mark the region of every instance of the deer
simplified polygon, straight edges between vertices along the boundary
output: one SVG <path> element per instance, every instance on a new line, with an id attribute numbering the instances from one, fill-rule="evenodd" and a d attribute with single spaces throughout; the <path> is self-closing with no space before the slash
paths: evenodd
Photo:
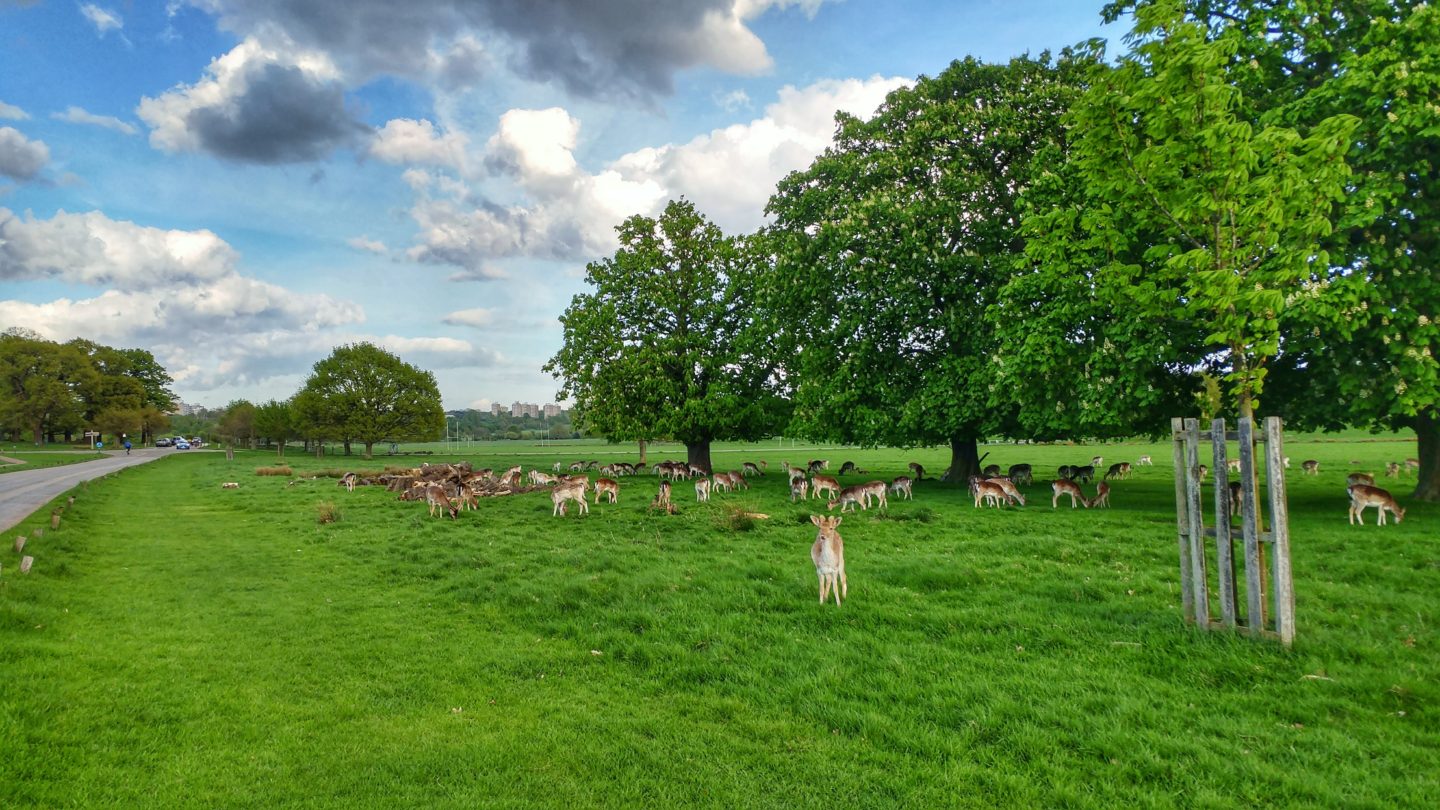
<path id="1" fill-rule="evenodd" d="M 692 477 L 696 477 L 710 474 L 710 471 L 699 465 L 689 464 L 687 466 L 689 475 Z"/>
<path id="2" fill-rule="evenodd" d="M 728 475 L 732 488 L 737 491 L 742 489 L 747 490 L 751 487 L 741 472 L 737 471 L 731 471 Z"/>
<path id="3" fill-rule="evenodd" d="M 796 467 L 788 467 L 788 476 L 789 480 L 792 485 L 798 480 L 806 480 L 806 473 L 804 469 Z"/>
<path id="4" fill-rule="evenodd" d="M 848 598 L 848 585 L 844 569 L 843 541 L 837 529 L 844 518 L 837 516 L 831 517 L 812 515 L 811 522 L 820 529 L 811 551 L 811 556 L 814 563 L 819 581 L 819 604 L 825 604 L 828 594 L 833 591 L 837 606 L 841 605 L 842 597 Z"/>
<path id="5" fill-rule="evenodd" d="M 744 462 L 742 465 L 742 474 L 746 475 L 763 476 L 764 472 L 755 463 L 749 462 Z"/>
<path id="6" fill-rule="evenodd" d="M 1003 488 L 999 485 L 973 475 L 970 481 L 970 488 L 974 498 L 974 507 L 979 508 L 983 499 L 988 505 L 996 507 L 1000 506 L 1002 502 L 1008 502 L 1008 498 Z"/>
<path id="7" fill-rule="evenodd" d="M 1230 513 L 1232 516 L 1241 512 L 1243 499 L 1243 488 L 1241 482 L 1230 482 L 1228 486 L 1229 490 Z"/>
<path id="8" fill-rule="evenodd" d="M 816 475 L 811 480 L 811 491 L 813 497 L 819 499 L 822 492 L 829 492 L 835 495 L 840 493 L 841 487 L 837 479 L 828 476 Z"/>
<path id="9" fill-rule="evenodd" d="M 914 477 L 915 481 L 923 480 L 925 469 L 921 464 L 914 462 L 910 462 L 907 467 Z"/>
<path id="10" fill-rule="evenodd" d="M 1103 456 L 1097 456 L 1092 457 L 1089 466 L 1094 467 L 1098 467 L 1102 466 L 1104 461 Z"/>
<path id="11" fill-rule="evenodd" d="M 1241 462 L 1239 458 L 1235 458 L 1233 459 L 1226 459 L 1226 465 L 1229 472 L 1240 473 L 1240 468 Z"/>
<path id="12" fill-rule="evenodd" d="M 1282 459 L 1282 464 L 1285 469 L 1289 469 L 1291 465 L 1290 464 L 1290 457 L 1285 455 Z"/>
<path id="13" fill-rule="evenodd" d="M 1411 458 L 1407 458 L 1404 463 L 1404 465 L 1407 471 L 1418 471 L 1420 464 L 1418 459 Z"/>
<path id="14" fill-rule="evenodd" d="M 1385 477 L 1399 477 L 1401 468 L 1399 462 L 1388 462 L 1386 465 Z"/>
<path id="15" fill-rule="evenodd" d="M 889 486 L 890 492 L 897 495 L 903 495 L 907 499 L 913 500 L 913 495 L 912 488 L 913 482 L 911 478 L 902 475 L 895 478 Z"/>
<path id="16" fill-rule="evenodd" d="M 551 491 L 551 496 L 554 507 L 551 517 L 565 514 L 566 502 L 572 500 L 578 502 L 580 506 L 580 514 L 588 514 L 588 504 L 585 497 L 589 487 L 587 480 L 579 480 L 569 479 Z"/>
<path id="17" fill-rule="evenodd" d="M 595 502 L 598 506 L 602 493 L 609 496 L 609 503 L 614 504 L 618 502 L 619 483 L 613 479 L 607 478 L 600 478 L 595 483 Z"/>
<path id="18" fill-rule="evenodd" d="M 353 472 L 346 472 L 341 478 L 338 485 L 343 486 L 350 492 L 353 492 L 356 485 L 357 475 Z"/>
<path id="19" fill-rule="evenodd" d="M 1347 487 L 1361 484 L 1373 487 L 1375 483 L 1373 474 L 1365 473 L 1352 473 L 1347 475 L 1346 479 Z"/>
<path id="20" fill-rule="evenodd" d="M 833 511 L 837 505 L 840 506 L 842 515 L 848 509 L 854 512 L 854 507 L 857 503 L 861 509 L 866 509 L 868 499 L 863 485 L 855 485 L 842 488 L 835 497 L 828 501 L 828 509 Z"/>
<path id="21" fill-rule="evenodd" d="M 1102 507 L 1109 508 L 1109 499 L 1110 489 L 1109 484 L 1102 480 L 1097 486 L 1097 491 L 1094 497 L 1087 500 L 1085 504 L 1087 508 L 1091 508 Z"/>
<path id="22" fill-rule="evenodd" d="M 1387 509 L 1394 517 L 1397 524 L 1403 521 L 1405 510 L 1399 507 L 1392 495 L 1387 491 L 1377 487 L 1361 484 L 1357 484 L 1347 488 L 1351 502 L 1349 511 L 1350 521 L 1352 525 L 1357 521 L 1364 526 L 1363 511 L 1370 506 L 1376 507 L 1379 514 L 1377 525 L 1386 525 L 1386 513 Z"/>
<path id="23" fill-rule="evenodd" d="M 1130 463 L 1126 462 L 1121 462 L 1110 465 L 1103 477 L 1103 480 L 1119 479 L 1128 478 L 1131 473 L 1132 468 Z"/>
<path id="24" fill-rule="evenodd" d="M 709 502 L 712 483 L 710 479 L 706 478 L 701 478 L 694 481 L 694 486 L 697 498 L 697 502 Z"/>
<path id="25" fill-rule="evenodd" d="M 1302 461 L 1301 465 L 1302 473 L 1309 475 L 1318 475 L 1320 462 L 1312 459 L 1308 460 Z"/>
<path id="26" fill-rule="evenodd" d="M 1077 467 L 1070 465 L 1062 465 L 1057 468 L 1057 476 L 1062 479 L 1073 480 L 1076 474 Z"/>
<path id="27" fill-rule="evenodd" d="M 991 464 L 985 466 L 982 470 L 982 477 L 986 478 L 986 479 L 998 477 L 1000 474 L 1000 466 L 997 464 Z"/>
<path id="28" fill-rule="evenodd" d="M 829 464 L 828 460 L 812 460 L 807 464 L 807 469 L 810 475 L 813 475 L 822 470 L 828 470 Z"/>
<path id="29" fill-rule="evenodd" d="M 1081 480 L 1088 484 L 1093 478 L 1095 474 L 1096 465 L 1091 465 L 1077 466 L 1073 468 L 1074 472 L 1073 478 Z"/>
<path id="30" fill-rule="evenodd" d="M 1024 497 L 1017 488 L 1012 480 L 1007 477 L 996 476 L 985 479 L 990 483 L 998 485 L 1004 492 L 1008 502 L 1024 506 L 1026 502 Z"/>
<path id="31" fill-rule="evenodd" d="M 791 499 L 792 503 L 796 502 L 797 496 L 800 501 L 808 499 L 808 491 L 809 485 L 807 480 L 802 474 L 800 477 L 792 480 L 790 484 Z"/>
<path id="32" fill-rule="evenodd" d="M 1208 475 L 1208 466 L 1204 465 L 1199 465 L 1197 471 L 1198 479 L 1203 482 Z"/>
<path id="33" fill-rule="evenodd" d="M 557 461 L 552 464 L 552 472 L 557 473 L 561 472 L 562 468 L 562 462 Z"/>
<path id="34" fill-rule="evenodd" d="M 458 506 L 447 494 L 444 487 L 439 484 L 424 485 L 424 495 L 431 518 L 435 517 L 438 509 L 444 511 L 454 520 L 458 517 Z"/>
<path id="35" fill-rule="evenodd" d="M 651 504 L 652 507 L 659 507 L 672 514 L 674 509 L 671 499 L 672 487 L 670 481 L 661 479 L 656 497 Z"/>
<path id="36" fill-rule="evenodd" d="M 1014 464 L 1007 471 L 1007 476 L 1018 485 L 1028 485 L 1033 483 L 1033 467 L 1029 464 Z"/>
<path id="37" fill-rule="evenodd" d="M 877 509 L 888 509 L 887 490 L 888 488 L 885 482 L 876 480 L 868 482 L 859 486 L 863 493 L 865 500 L 868 502 L 871 497 L 877 500 Z"/>
<path id="38" fill-rule="evenodd" d="M 545 473 L 537 469 L 533 469 L 529 474 L 529 480 L 532 485 L 536 486 L 552 484 L 556 482 L 557 476 Z"/>
<path id="39" fill-rule="evenodd" d="M 1152 456 L 1148 455 L 1140 455 L 1136 462 L 1136 466 L 1153 466 Z"/>
<path id="40" fill-rule="evenodd" d="M 1077 501 L 1085 503 L 1087 509 L 1089 504 L 1077 484 L 1073 480 L 1062 478 L 1052 481 L 1052 508 L 1058 508 L 1058 498 L 1062 495 L 1069 495 L 1072 502 L 1072 509 L 1077 506 Z"/>

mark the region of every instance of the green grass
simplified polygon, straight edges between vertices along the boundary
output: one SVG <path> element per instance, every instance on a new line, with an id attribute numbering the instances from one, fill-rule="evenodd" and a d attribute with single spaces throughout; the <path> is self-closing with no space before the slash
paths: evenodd
<path id="1" fill-rule="evenodd" d="M 647 515 L 654 476 L 622 480 L 621 502 L 556 519 L 542 493 L 489 500 L 451 523 L 375 487 L 347 493 L 328 478 L 298 482 L 254 475 L 274 454 L 180 455 L 115 475 L 80 491 L 61 528 L 31 542 L 36 571 L 18 576 L 11 550 L 0 556 L 0 805 L 323 807 L 627 806 L 892 807 L 976 806 L 1177 807 L 1285 806 L 1432 807 L 1439 803 L 1440 544 L 1437 507 L 1414 504 L 1401 526 L 1346 525 L 1343 474 L 1413 455 L 1413 443 L 1295 443 L 1288 455 L 1322 460 L 1321 476 L 1289 478 L 1299 633 L 1295 648 L 1191 629 L 1181 621 L 1169 446 L 991 447 L 989 462 L 1034 462 L 1039 478 L 1098 453 L 1114 462 L 1151 451 L 1157 465 L 1114 485 L 1112 510 L 1051 509 L 1042 483 L 1025 509 L 973 509 L 965 492 L 924 481 L 912 501 L 844 518 L 849 596 L 843 607 L 818 606 L 807 507 L 789 504 L 777 461 L 822 456 L 892 478 L 912 459 L 938 472 L 945 453 L 830 449 L 816 455 L 764 446 L 718 448 L 716 463 L 769 460 L 772 471 L 749 491 L 697 505 L 687 485 L 676 487 L 679 516 Z M 633 459 L 632 447 L 601 447 L 524 457 L 527 467 L 576 458 Z M 297 477 L 345 465 L 290 453 Z M 772 515 L 740 532 L 727 516 L 732 506 Z M 316 520 L 322 502 L 338 506 L 336 523 Z M 476 464 L 497 465 L 520 456 L 485 455 Z"/>
<path id="2" fill-rule="evenodd" d="M 97 452 L 49 452 L 7 451 L 4 455 L 25 463 L 17 464 L 0 464 L 0 473 L 12 472 L 22 470 L 59 466 L 80 463 L 106 458 L 105 454 Z"/>

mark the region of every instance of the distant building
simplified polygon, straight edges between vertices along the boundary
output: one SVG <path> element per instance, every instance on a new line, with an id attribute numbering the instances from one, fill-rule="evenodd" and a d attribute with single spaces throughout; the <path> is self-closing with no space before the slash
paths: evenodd
<path id="1" fill-rule="evenodd" d="M 510 413 L 512 417 L 520 417 L 539 418 L 540 414 L 539 404 L 530 403 L 523 403 L 516 401 L 510 406 Z"/>
<path id="2" fill-rule="evenodd" d="M 551 403 L 543 406 L 543 411 L 544 417 L 548 419 L 557 417 L 561 415 L 564 410 L 557 404 Z"/>
<path id="3" fill-rule="evenodd" d="M 492 404 L 490 410 L 491 414 L 497 416 L 502 415 L 506 409 L 502 404 L 497 402 Z"/>

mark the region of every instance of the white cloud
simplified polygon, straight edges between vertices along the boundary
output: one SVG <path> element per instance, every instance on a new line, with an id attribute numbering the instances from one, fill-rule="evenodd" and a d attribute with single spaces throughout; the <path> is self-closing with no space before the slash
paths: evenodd
<path id="1" fill-rule="evenodd" d="M 137 133 L 137 127 L 116 117 L 93 114 L 77 106 L 71 106 L 63 113 L 52 113 L 51 118 L 67 122 L 104 127 L 128 135 L 133 135 Z"/>
<path id="2" fill-rule="evenodd" d="M 577 178 L 577 164 L 573 154 L 581 124 L 560 107 L 541 110 L 511 109 L 501 116 L 497 132 L 487 143 L 487 165 L 493 170 L 514 175 L 526 190 L 547 197 L 571 191 Z"/>
<path id="3" fill-rule="evenodd" d="M 116 13 L 93 4 L 87 3 L 79 6 L 81 14 L 94 26 L 98 35 L 103 36 L 110 31 L 119 31 L 123 26 L 123 19 Z"/>
<path id="4" fill-rule="evenodd" d="M 0 175 L 23 181 L 34 179 L 49 162 L 50 158 L 49 149 L 43 141 L 27 139 L 22 133 L 10 127 L 0 127 Z"/>
<path id="5" fill-rule="evenodd" d="M 474 327 L 481 328 L 492 326 L 495 322 L 495 310 L 484 308 L 474 308 L 452 312 L 442 318 L 442 322 L 449 325 Z"/>
<path id="6" fill-rule="evenodd" d="M 713 99 L 716 105 L 727 112 L 735 112 L 742 109 L 750 109 L 752 105 L 750 97 L 744 90 L 737 89 L 727 93 L 714 95 Z"/>
<path id="7" fill-rule="evenodd" d="M 0 101 L 0 119 L 21 120 L 27 120 L 30 116 L 22 109 L 16 106 Z"/>
<path id="8" fill-rule="evenodd" d="M 367 151 L 371 156 L 391 164 L 433 165 L 462 170 L 465 165 L 465 156 L 468 140 L 463 133 L 454 132 L 439 134 L 430 120 L 391 119 L 377 132 Z"/>
<path id="9" fill-rule="evenodd" d="M 355 249 L 380 255 L 384 255 L 388 253 L 388 248 L 383 242 L 363 236 L 358 236 L 347 240 L 347 244 Z"/>

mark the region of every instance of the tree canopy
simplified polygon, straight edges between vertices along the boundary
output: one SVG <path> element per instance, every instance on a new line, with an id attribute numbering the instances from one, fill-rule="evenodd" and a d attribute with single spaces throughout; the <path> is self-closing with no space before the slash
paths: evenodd
<path id="1" fill-rule="evenodd" d="M 439 390 L 433 374 L 406 363 L 397 356 L 373 344 L 362 342 L 338 347 L 329 356 L 318 362 L 294 401 L 301 421 L 316 426 L 321 433 L 363 443 L 365 458 L 372 457 L 374 444 L 381 441 L 427 441 L 437 439 L 444 430 L 444 417 Z"/>
<path id="2" fill-rule="evenodd" d="M 755 311 L 755 287 L 762 259 L 747 243 L 727 237 L 685 200 L 671 201 L 659 218 L 632 216 L 617 228 L 620 246 L 614 256 L 588 264 L 586 281 L 594 291 L 575 296 L 561 318 L 565 343 L 544 368 L 563 382 L 557 399 L 572 398 L 576 422 L 613 440 L 673 439 L 685 443 L 690 463 L 710 469 L 709 446 L 713 440 L 754 440 L 775 434 L 784 424 L 784 402 L 777 396 L 776 363 L 767 326 Z"/>

